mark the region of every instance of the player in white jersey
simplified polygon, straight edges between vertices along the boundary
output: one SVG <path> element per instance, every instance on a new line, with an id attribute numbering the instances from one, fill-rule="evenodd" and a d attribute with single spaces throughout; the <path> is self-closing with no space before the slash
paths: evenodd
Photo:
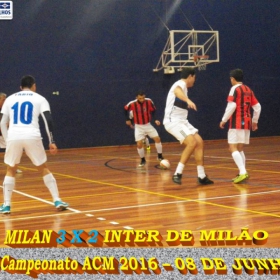
<path id="1" fill-rule="evenodd" d="M 34 77 L 30 76 L 24 76 L 21 80 L 21 91 L 13 94 L 6 99 L 1 111 L 1 128 L 2 134 L 7 144 L 4 161 L 7 166 L 7 171 L 4 179 L 3 186 L 4 203 L 0 208 L 0 213 L 7 214 L 11 212 L 11 203 L 12 193 L 15 186 L 15 175 L 17 166 L 20 162 L 22 156 L 23 150 L 42 175 L 45 184 L 51 193 L 55 207 L 59 210 L 66 210 L 69 205 L 60 199 L 56 181 L 53 175 L 47 167 L 47 158 L 42 141 L 39 125 L 39 116 L 41 115 L 45 123 L 46 131 L 49 138 L 49 148 L 51 154 L 57 154 L 57 147 L 53 139 L 53 129 L 52 118 L 48 101 L 42 96 L 36 93 L 36 86 Z"/>
<path id="2" fill-rule="evenodd" d="M 182 143 L 186 146 L 181 155 L 180 161 L 172 178 L 174 183 L 181 184 L 182 174 L 185 166 L 193 152 L 197 164 L 198 182 L 199 184 L 204 185 L 213 184 L 213 181 L 206 176 L 204 168 L 204 158 L 203 141 L 196 128 L 195 128 L 187 121 L 188 113 L 188 108 L 197 110 L 196 105 L 188 97 L 188 88 L 194 85 L 196 76 L 194 68 L 190 67 L 185 67 L 181 73 L 181 79 L 173 84 L 168 94 L 167 99 L 163 124 L 166 130 Z"/>

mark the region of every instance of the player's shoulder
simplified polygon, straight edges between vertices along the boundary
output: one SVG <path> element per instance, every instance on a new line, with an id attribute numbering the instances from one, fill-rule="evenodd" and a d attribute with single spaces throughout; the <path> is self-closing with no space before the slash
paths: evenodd
<path id="1" fill-rule="evenodd" d="M 37 96 L 35 97 L 46 99 L 45 97 L 37 92 L 34 92 L 34 96 Z"/>
<path id="2" fill-rule="evenodd" d="M 233 85 L 230 90 L 229 95 L 234 95 L 234 94 L 236 91 L 238 87 L 242 86 L 242 84 L 235 84 L 237 85 Z"/>
<path id="3" fill-rule="evenodd" d="M 186 83 L 181 79 L 177 81 L 173 84 L 173 87 L 174 89 L 178 87 L 182 88 L 184 90 L 186 87 Z"/>
<path id="4" fill-rule="evenodd" d="M 132 104 L 137 102 L 137 99 L 135 99 L 133 100 L 128 102 L 126 106 L 128 106 Z"/>
<path id="5" fill-rule="evenodd" d="M 9 102 L 9 101 L 14 99 L 18 93 L 14 93 L 8 96 L 7 97 L 4 103 L 4 104 L 8 102 Z"/>

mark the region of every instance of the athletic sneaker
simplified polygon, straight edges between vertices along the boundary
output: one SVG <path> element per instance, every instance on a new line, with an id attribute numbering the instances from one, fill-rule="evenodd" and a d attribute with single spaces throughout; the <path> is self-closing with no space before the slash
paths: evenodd
<path id="1" fill-rule="evenodd" d="M 174 183 L 181 185 L 182 174 L 176 173 L 178 174 L 173 175 L 172 179 Z"/>
<path id="2" fill-rule="evenodd" d="M 149 152 L 151 148 L 150 145 L 146 147 L 146 148 Z"/>
<path id="3" fill-rule="evenodd" d="M 137 166 L 142 167 L 146 164 L 146 162 L 145 158 L 141 158 L 141 161 L 139 165 Z"/>
<path id="4" fill-rule="evenodd" d="M 62 211 L 67 209 L 69 205 L 69 204 L 66 203 L 62 201 L 55 201 L 54 204 L 57 209 L 57 210 Z"/>
<path id="5" fill-rule="evenodd" d="M 236 183 L 240 183 L 249 178 L 248 174 L 247 173 L 245 174 L 239 175 L 234 179 L 233 183 L 238 184 Z"/>
<path id="6" fill-rule="evenodd" d="M 0 213 L 4 214 L 8 214 L 11 213 L 10 208 L 10 206 L 7 206 L 3 204 L 0 206 Z"/>
<path id="7" fill-rule="evenodd" d="M 239 174 L 237 174 L 235 178 L 232 179 L 232 181 L 233 181 L 239 177 Z M 247 179 L 249 179 L 249 177 L 250 177 L 248 173 L 244 174 L 247 175 Z"/>
<path id="8" fill-rule="evenodd" d="M 163 154 L 158 154 L 158 156 L 157 160 L 160 161 L 164 159 L 165 158 L 161 155 Z"/>
<path id="9" fill-rule="evenodd" d="M 198 179 L 198 183 L 201 185 L 206 185 L 213 184 L 215 183 L 211 180 L 206 176 L 206 178 L 205 176 L 202 180 L 199 176 Z"/>

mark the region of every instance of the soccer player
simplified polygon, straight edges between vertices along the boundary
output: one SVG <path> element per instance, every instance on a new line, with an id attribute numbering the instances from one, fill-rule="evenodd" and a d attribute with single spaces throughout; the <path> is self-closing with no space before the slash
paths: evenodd
<path id="1" fill-rule="evenodd" d="M 126 124 L 131 127 L 132 123 L 131 122 L 131 116 L 133 116 L 134 123 L 135 129 L 135 139 L 137 146 L 138 153 L 141 159 L 139 166 L 141 167 L 146 164 L 145 154 L 143 146 L 143 141 L 147 135 L 155 141 L 155 145 L 158 155 L 158 160 L 163 160 L 162 151 L 162 147 L 161 140 L 156 129 L 151 125 L 152 116 L 155 112 L 156 108 L 152 100 L 146 97 L 145 93 L 143 91 L 139 91 L 136 96 L 136 100 L 130 102 L 124 106 L 126 117 Z M 155 120 L 156 125 L 160 125 L 160 120 Z"/>
<path id="2" fill-rule="evenodd" d="M 54 206 L 59 210 L 67 210 L 68 204 L 60 200 L 58 189 L 55 178 L 46 165 L 47 159 L 42 140 L 39 125 L 39 116 L 41 115 L 45 123 L 46 131 L 49 138 L 49 143 L 50 153 L 54 155 L 57 153 L 57 147 L 53 138 L 53 126 L 49 103 L 44 97 L 36 93 L 36 86 L 34 77 L 28 75 L 21 78 L 21 91 L 15 93 L 8 97 L 3 105 L 1 112 L 1 129 L 4 139 L 7 144 L 4 159 L 7 169 L 3 184 L 4 203 L 0 208 L 0 213 L 7 214 L 11 213 L 11 203 L 12 193 L 15 186 L 15 175 L 17 166 L 20 162 L 22 156 L 23 150 L 42 175 L 44 182 L 51 194 L 54 202 Z"/>
<path id="3" fill-rule="evenodd" d="M 173 84 L 167 96 L 165 112 L 163 123 L 166 130 L 176 138 L 180 143 L 186 145 L 181 155 L 180 161 L 177 166 L 175 173 L 172 178 L 174 183 L 181 184 L 182 174 L 185 166 L 193 152 L 197 164 L 198 184 L 204 185 L 213 184 L 213 181 L 206 176 L 204 168 L 204 148 L 203 141 L 196 128 L 191 125 L 188 121 L 188 108 L 197 110 L 196 105 L 188 97 L 188 88 L 193 87 L 196 77 L 194 68 L 190 67 L 185 67 L 181 73 L 181 79 Z"/>
<path id="4" fill-rule="evenodd" d="M 229 149 L 232 155 L 233 159 L 239 170 L 239 174 L 234 178 L 232 179 L 233 183 L 240 183 L 249 178 L 245 165 L 246 165 L 246 158 L 243 149 L 243 144 L 249 144 L 250 134 L 250 128 L 254 131 L 258 129 L 258 121 L 261 111 L 261 106 L 251 89 L 243 83 L 243 71 L 240 69 L 235 69 L 230 72 L 230 80 L 232 85 L 227 99 L 228 103 L 224 114 L 220 123 L 220 128 L 224 128 L 227 121 L 230 120 L 229 123 L 228 139 Z M 251 118 L 251 107 L 254 111 L 253 118 Z"/>
<path id="5" fill-rule="evenodd" d="M 145 134 L 145 138 L 146 139 L 142 140 L 143 145 L 145 145 L 148 152 L 150 152 L 151 148 L 150 146 L 150 142 L 148 136 L 146 135 Z M 130 121 L 131 119 L 131 124 L 129 125 L 131 129 L 132 129 L 136 128 L 134 127 L 133 116 L 133 111 L 130 111 L 129 115 Z"/>

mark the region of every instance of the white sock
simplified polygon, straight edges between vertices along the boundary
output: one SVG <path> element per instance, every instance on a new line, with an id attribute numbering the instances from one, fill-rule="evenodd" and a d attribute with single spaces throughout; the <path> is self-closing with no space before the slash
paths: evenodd
<path id="1" fill-rule="evenodd" d="M 139 149 L 137 148 L 138 153 L 140 157 L 141 158 L 145 157 L 145 155 L 144 148 Z"/>
<path id="2" fill-rule="evenodd" d="M 174 175 L 178 174 L 176 173 L 182 174 L 184 169 L 185 165 L 180 162 L 179 162 L 177 166 L 177 168 Z"/>
<path id="3" fill-rule="evenodd" d="M 155 146 L 158 154 L 162 154 L 162 146 L 161 142 L 159 143 L 155 143 Z"/>
<path id="4" fill-rule="evenodd" d="M 11 205 L 11 201 L 12 193 L 14 189 L 15 185 L 15 179 L 14 177 L 6 176 L 4 178 L 3 187 L 4 203 L 6 206 L 10 206 Z"/>
<path id="5" fill-rule="evenodd" d="M 245 155 L 243 151 L 241 151 L 240 154 L 242 158 L 244 166 L 245 168 L 246 164 L 246 159 Z"/>
<path id="6" fill-rule="evenodd" d="M 53 201 L 62 200 L 59 197 L 59 195 L 56 181 L 52 173 L 48 174 L 43 177 L 44 182 L 46 186 L 49 190 L 52 196 L 53 200 Z"/>
<path id="7" fill-rule="evenodd" d="M 204 166 L 202 166 L 198 165 L 197 168 L 198 177 L 201 179 L 205 178 L 206 176 L 204 168 Z"/>
<path id="8" fill-rule="evenodd" d="M 146 136 L 145 141 L 146 146 L 150 146 L 148 136 L 147 138 Z"/>
<path id="9" fill-rule="evenodd" d="M 239 175 L 242 175 L 247 173 L 245 168 L 241 154 L 240 155 L 239 151 L 236 151 L 232 153 L 232 158 L 233 156 L 234 161 L 236 164 L 239 170 Z"/>

